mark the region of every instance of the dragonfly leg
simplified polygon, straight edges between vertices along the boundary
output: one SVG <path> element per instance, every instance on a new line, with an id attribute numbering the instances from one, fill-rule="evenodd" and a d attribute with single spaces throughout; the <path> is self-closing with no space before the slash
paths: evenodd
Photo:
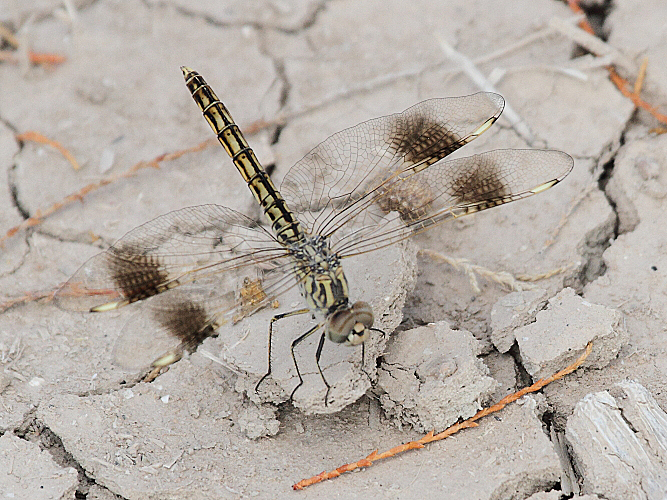
<path id="1" fill-rule="evenodd" d="M 268 344 L 268 368 L 267 372 L 263 375 L 255 386 L 255 393 L 257 393 L 258 389 L 261 384 L 271 373 L 271 357 L 272 345 L 273 325 L 276 321 L 292 316 L 309 313 L 311 311 L 305 308 L 301 309 L 292 311 L 275 315 L 270 321 L 269 327 Z M 298 366 L 297 371 L 298 373 Z"/>
<path id="2" fill-rule="evenodd" d="M 296 346 L 315 332 L 320 328 L 321 328 L 322 324 L 318 324 L 313 327 L 293 341 L 290 348 L 293 361 L 299 380 L 299 382 L 290 395 L 290 399 L 292 399 L 295 393 L 303 384 L 303 379 L 300 372 L 294 351 Z M 321 351 L 321 347 L 319 347 L 317 351 Z M 322 338 L 319 343 L 322 344 Z M 318 367 L 319 369 L 319 362 Z"/>
<path id="3" fill-rule="evenodd" d="M 321 335 L 318 346 L 316 352 L 315 358 L 317 367 L 320 375 L 323 381 L 327 388 L 325 395 L 325 406 L 328 406 L 328 396 L 331 388 L 324 375 L 319 362 L 321 355 L 324 343 L 325 337 L 325 331 Z"/>

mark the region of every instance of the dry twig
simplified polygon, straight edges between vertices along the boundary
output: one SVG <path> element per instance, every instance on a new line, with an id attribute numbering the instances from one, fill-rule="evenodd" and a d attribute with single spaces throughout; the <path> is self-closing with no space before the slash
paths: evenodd
<path id="1" fill-rule="evenodd" d="M 556 275 L 564 273 L 573 268 L 576 264 L 571 264 L 534 275 L 522 274 L 514 276 L 510 273 L 505 271 L 494 271 L 479 265 L 473 264 L 467 259 L 451 257 L 429 249 L 420 249 L 418 254 L 426 256 L 434 260 L 446 263 L 458 270 L 463 271 L 469 279 L 471 287 L 476 294 L 481 293 L 476 276 L 478 275 L 490 281 L 496 282 L 511 291 L 521 291 L 535 288 L 530 283 L 550 278 Z"/>
<path id="2" fill-rule="evenodd" d="M 20 47 L 20 41 L 9 29 L 4 26 L 0 25 L 0 39 L 5 41 L 13 50 L 0 50 L 0 61 L 16 63 L 20 63 L 20 58 L 16 56 L 16 52 Z M 66 61 L 65 57 L 61 55 L 53 53 L 39 53 L 31 51 L 27 51 L 28 60 L 33 64 L 51 65 L 60 64 Z"/>
<path id="3" fill-rule="evenodd" d="M 441 37 L 437 35 L 435 35 L 443 51 L 448 58 L 457 63 L 470 79 L 483 91 L 498 93 L 496 89 L 471 60 L 454 48 Z M 530 145 L 534 142 L 535 138 L 525 121 L 518 114 L 506 100 L 502 116 L 510 121 L 511 126 L 520 137 L 521 137 Z"/>
<path id="4" fill-rule="evenodd" d="M 646 110 L 655 118 L 663 124 L 667 124 L 667 115 L 660 113 L 657 108 L 649 104 L 640 98 L 639 91 L 643 84 L 647 61 L 645 59 L 642 64 L 633 91 L 628 90 L 629 82 L 620 76 L 613 65 L 607 66 L 610 78 L 622 94 L 632 100 L 636 107 Z M 592 27 L 585 18 L 585 13 L 579 5 L 580 0 L 567 0 L 570 8 L 573 12 L 584 15 L 584 17 L 579 25 L 582 30 L 591 35 L 595 35 Z M 575 40 L 591 52 L 597 55 L 602 55 L 595 50 L 601 50 L 605 52 L 609 50 L 616 50 L 598 39 L 602 46 L 597 42 L 592 42 L 595 47 L 591 47 L 581 43 L 579 40 Z M 620 61 L 622 65 L 627 64 L 627 60 L 623 57 Z M 625 68 L 629 73 L 633 72 L 631 64 L 629 68 Z M 590 42 L 592 38 L 585 38 Z M 619 61 L 614 61 L 618 64 Z"/>
<path id="5" fill-rule="evenodd" d="M 455 268 L 464 272 L 468 278 L 471 286 L 476 294 L 481 293 L 476 276 L 476 274 L 488 280 L 496 282 L 512 291 L 520 291 L 533 288 L 532 286 L 519 283 L 511 273 L 504 271 L 494 271 L 479 265 L 473 264 L 467 259 L 463 258 L 454 258 L 429 249 L 420 249 L 418 254 L 427 256 L 433 260 L 443 262 Z"/>
<path id="6" fill-rule="evenodd" d="M 583 354 L 573 363 L 564 369 L 545 379 L 541 379 L 530 386 L 507 396 L 496 404 L 480 411 L 469 419 L 454 425 L 436 435 L 433 430 L 419 440 L 402 444 L 382 453 L 374 451 L 364 459 L 341 466 L 336 469 L 303 480 L 293 485 L 293 490 L 299 490 L 322 481 L 335 478 L 346 472 L 350 472 L 359 468 L 372 466 L 376 461 L 392 457 L 401 453 L 414 449 L 424 448 L 426 444 L 444 439 L 466 428 L 477 427 L 476 421 L 493 413 L 500 411 L 507 405 L 530 393 L 537 392 L 549 384 L 573 372 L 580 367 L 592 351 L 592 342 L 589 342 Z"/>
<path id="7" fill-rule="evenodd" d="M 613 64 L 617 65 L 630 74 L 635 68 L 634 64 L 629 59 L 616 49 L 585 29 L 575 26 L 563 19 L 555 17 L 549 21 L 549 25 L 560 33 L 574 42 L 597 56 L 611 56 Z"/>
<path id="8" fill-rule="evenodd" d="M 160 168 L 160 163 L 177 159 L 185 154 L 199 151 L 217 142 L 215 139 L 210 139 L 193 147 L 161 155 L 148 162 L 139 162 L 125 172 L 107 177 L 95 183 L 88 184 L 75 193 L 70 194 L 60 201 L 43 210 L 38 210 L 33 217 L 28 218 L 18 225 L 11 228 L 7 232 L 0 240 L 0 245 L 16 234 L 20 231 L 40 224 L 45 218 L 67 206 L 75 201 L 82 201 L 84 196 L 102 187 L 117 181 L 120 179 L 132 177 L 140 170 L 149 167 L 156 168 Z"/>
<path id="9" fill-rule="evenodd" d="M 607 68 L 610 74 L 610 78 L 622 94 L 630 99 L 636 107 L 643 109 L 650 113 L 655 118 L 662 123 L 667 124 L 667 115 L 660 113 L 657 108 L 649 104 L 643 100 L 636 94 L 628 89 L 629 84 L 628 81 L 621 77 L 612 66 Z"/>
<path id="10" fill-rule="evenodd" d="M 31 131 L 27 131 L 16 136 L 16 140 L 22 142 L 34 142 L 48 145 L 59 151 L 71 164 L 74 170 L 79 170 L 80 166 L 73 155 L 63 146 L 58 142 L 47 137 L 37 132 Z"/>
<path id="11" fill-rule="evenodd" d="M 11 297 L 0 298 L 0 313 L 16 305 L 32 302 L 39 300 L 45 299 L 47 302 L 53 299 L 55 291 L 51 290 L 52 291 L 40 291 L 28 292 L 20 297 Z"/>

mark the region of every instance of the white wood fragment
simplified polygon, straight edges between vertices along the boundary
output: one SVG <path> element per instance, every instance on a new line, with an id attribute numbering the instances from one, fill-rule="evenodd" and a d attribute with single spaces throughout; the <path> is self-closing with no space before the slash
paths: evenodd
<path id="1" fill-rule="evenodd" d="M 610 56 L 613 63 L 619 67 L 625 73 L 636 75 L 636 68 L 633 62 L 619 51 L 599 38 L 587 32 L 575 25 L 561 18 L 555 17 L 549 21 L 549 25 L 560 33 L 597 56 Z"/>
<path id="2" fill-rule="evenodd" d="M 459 52 L 442 37 L 437 34 L 435 36 L 439 43 L 441 48 L 447 57 L 456 63 L 460 65 L 462 69 L 475 84 L 483 91 L 490 92 L 499 93 L 494 86 L 468 57 Z M 504 111 L 502 116 L 509 121 L 516 133 L 525 140 L 527 144 L 532 145 L 535 140 L 534 135 L 526 123 L 518 114 L 506 100 Z"/>
<path id="3" fill-rule="evenodd" d="M 644 387 L 633 381 L 627 381 L 616 385 L 613 390 L 589 394 L 580 401 L 568 421 L 565 435 L 572 454 L 575 469 L 583 479 L 582 492 L 596 494 L 605 498 L 664 500 L 667 489 L 666 451 L 667 437 L 667 416 Z"/>

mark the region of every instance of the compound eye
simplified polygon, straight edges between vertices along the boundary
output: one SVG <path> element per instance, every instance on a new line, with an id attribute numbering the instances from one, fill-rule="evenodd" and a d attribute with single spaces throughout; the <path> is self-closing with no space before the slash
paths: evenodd
<path id="1" fill-rule="evenodd" d="M 335 343 L 343 343 L 348 341 L 348 338 L 355 325 L 355 321 L 351 310 L 347 308 L 336 311 L 328 317 L 326 324 L 327 337 Z"/>
<path id="2" fill-rule="evenodd" d="M 348 345 L 357 345 L 365 341 L 369 336 L 369 329 L 373 323 L 373 314 L 370 305 L 364 302 L 357 302 L 350 308 L 341 309 L 335 312 L 327 318 L 326 329 L 327 335 L 330 340 L 336 343 L 344 343 Z"/>
<path id="3" fill-rule="evenodd" d="M 359 301 L 354 303 L 351 310 L 354 315 L 357 322 L 363 324 L 367 329 L 373 326 L 374 318 L 373 311 L 371 307 L 367 302 Z"/>

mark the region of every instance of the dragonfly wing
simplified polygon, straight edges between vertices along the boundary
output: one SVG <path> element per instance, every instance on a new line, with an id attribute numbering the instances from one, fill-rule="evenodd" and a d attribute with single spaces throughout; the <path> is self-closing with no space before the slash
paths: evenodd
<path id="1" fill-rule="evenodd" d="M 279 268 L 287 252 L 268 231 L 243 214 L 218 205 L 201 205 L 174 211 L 152 220 L 130 231 L 107 250 L 89 259 L 56 294 L 57 305 L 70 310 L 103 310 L 114 309 L 167 291 L 187 283 L 194 283 L 212 275 L 222 275 L 225 279 L 221 285 L 227 290 L 234 289 L 239 277 L 255 279 L 254 274 L 264 269 Z"/>
<path id="2" fill-rule="evenodd" d="M 426 168 L 477 137 L 492 125 L 502 112 L 505 102 L 500 95 L 492 93 L 478 93 L 469 96 L 427 100 L 415 105 L 401 113 L 373 119 L 334 134 L 316 147 L 290 169 L 281 186 L 281 192 L 288 205 L 298 216 L 309 232 L 326 234 L 336 220 L 346 216 L 347 208 L 374 190 L 378 185 L 407 168 Z"/>
<path id="3" fill-rule="evenodd" d="M 146 299 L 145 306 L 133 314 L 123 327 L 114 347 L 114 362 L 125 369 L 136 370 L 153 365 L 169 364 L 164 359 L 185 349 L 192 351 L 206 338 L 215 334 L 216 330 L 226 324 L 232 325 L 271 303 L 281 294 L 296 285 L 296 281 L 292 275 L 281 269 L 263 273 L 262 277 L 254 280 L 245 278 L 239 289 L 225 289 L 226 283 L 223 275 L 212 276 L 192 284 L 187 284 Z"/>
<path id="4" fill-rule="evenodd" d="M 71 310 L 109 311 L 139 301 L 145 302 L 145 307 L 133 316 L 123 329 L 115 357 L 126 355 L 133 361 L 119 363 L 126 367 L 147 365 L 138 352 L 163 349 L 161 345 L 172 344 L 191 349 L 225 323 L 238 321 L 270 303 L 296 283 L 292 270 L 292 260 L 287 250 L 275 240 L 269 232 L 244 215 L 227 208 L 215 205 L 204 205 L 178 210 L 159 217 L 129 232 L 110 248 L 88 260 L 55 295 L 58 306 Z"/>
<path id="5" fill-rule="evenodd" d="M 208 337 L 214 334 L 218 327 L 231 320 L 230 314 L 237 308 L 237 299 L 234 291 L 223 292 L 216 290 L 212 279 L 209 284 L 186 285 L 147 299 L 144 307 L 133 313 L 123 327 L 114 346 L 113 357 L 115 363 L 125 369 L 134 370 L 145 368 L 153 364 L 169 364 L 161 361 L 171 355 L 178 355 L 183 349 L 192 350 Z"/>
<path id="6" fill-rule="evenodd" d="M 548 189 L 562 180 L 573 169 L 573 159 L 568 155 L 559 151 L 545 150 L 496 150 L 464 158 L 442 161 L 424 169 L 408 168 L 356 203 L 350 212 L 355 212 L 354 224 L 360 226 L 352 231 L 341 232 L 338 237 L 332 238 L 334 251 L 345 257 L 377 249 L 394 243 L 450 219 L 487 209 L 524 198 Z M 336 229 L 345 225 L 350 219 L 341 222 Z"/>

